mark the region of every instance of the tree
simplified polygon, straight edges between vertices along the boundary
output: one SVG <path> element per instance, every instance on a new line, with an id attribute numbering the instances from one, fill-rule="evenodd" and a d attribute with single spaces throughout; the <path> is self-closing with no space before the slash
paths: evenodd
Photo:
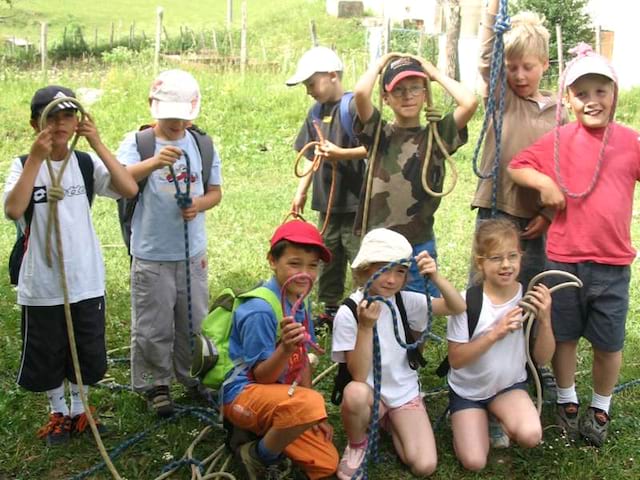
<path id="1" fill-rule="evenodd" d="M 593 46 L 594 38 L 594 32 L 591 19 L 585 10 L 588 0 L 514 0 L 510 9 L 510 16 L 521 10 L 529 10 L 544 15 L 546 19 L 546 25 L 551 34 L 550 45 L 550 59 L 553 65 L 557 65 L 557 42 L 555 25 L 559 24 L 561 28 L 563 51 L 563 57 L 569 61 L 568 51 L 580 42 L 586 42 Z"/>
<path id="2" fill-rule="evenodd" d="M 461 23 L 460 6 L 460 0 L 437 0 L 444 17 L 446 29 L 446 45 L 445 49 L 446 67 L 445 74 L 451 78 L 459 80 L 460 76 L 458 49 Z"/>

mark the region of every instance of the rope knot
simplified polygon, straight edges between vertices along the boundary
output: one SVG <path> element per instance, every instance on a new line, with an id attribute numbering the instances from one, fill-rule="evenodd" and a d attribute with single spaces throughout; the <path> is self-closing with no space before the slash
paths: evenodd
<path id="1" fill-rule="evenodd" d="M 494 32 L 499 35 L 503 35 L 506 32 L 511 29 L 511 22 L 510 17 L 506 14 L 497 14 L 493 28 Z"/>
<path id="2" fill-rule="evenodd" d="M 52 185 L 52 186 L 47 187 L 47 201 L 50 203 L 55 203 L 59 201 L 63 200 L 65 194 L 64 189 L 60 186 L 56 186 Z"/>
<path id="3" fill-rule="evenodd" d="M 191 207 L 192 203 L 192 199 L 189 195 L 188 193 L 176 193 L 175 196 L 179 208 L 181 209 L 185 209 Z"/>

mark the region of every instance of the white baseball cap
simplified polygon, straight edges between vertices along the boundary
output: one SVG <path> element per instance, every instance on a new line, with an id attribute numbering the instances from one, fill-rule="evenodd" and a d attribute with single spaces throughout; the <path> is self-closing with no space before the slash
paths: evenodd
<path id="1" fill-rule="evenodd" d="M 305 81 L 317 72 L 338 72 L 343 70 L 343 63 L 334 51 L 327 47 L 319 46 L 310 49 L 303 54 L 297 65 L 297 69 L 294 75 L 286 81 L 286 85 L 293 86 Z"/>
<path id="2" fill-rule="evenodd" d="M 588 74 L 596 74 L 604 76 L 610 79 L 617 84 L 617 77 L 612 67 L 606 58 L 592 51 L 591 47 L 586 44 L 582 43 L 570 51 L 578 55 L 567 68 L 565 80 L 565 85 L 570 86 L 581 77 Z"/>
<path id="3" fill-rule="evenodd" d="M 170 119 L 193 120 L 198 116 L 201 102 L 200 90 L 197 82 L 191 74 L 182 70 L 175 69 L 165 71 L 159 74 L 153 82 L 151 86 L 149 94 L 151 114 L 154 119 Z"/>
<path id="4" fill-rule="evenodd" d="M 352 268 L 359 268 L 376 263 L 386 263 L 406 259 L 412 256 L 413 250 L 412 246 L 404 236 L 394 231 L 383 228 L 378 228 L 367 233 L 362 240 L 360 248 L 356 256 L 351 265 Z"/>

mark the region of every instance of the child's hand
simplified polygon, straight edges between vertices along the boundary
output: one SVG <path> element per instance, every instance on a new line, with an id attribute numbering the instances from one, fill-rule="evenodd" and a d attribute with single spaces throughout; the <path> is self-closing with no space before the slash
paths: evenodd
<path id="1" fill-rule="evenodd" d="M 45 160 L 50 154 L 52 149 L 52 141 L 53 141 L 50 127 L 47 127 L 40 132 L 39 132 L 31 148 L 29 156 L 32 159 L 37 160 L 41 162 Z"/>
<path id="2" fill-rule="evenodd" d="M 522 240 L 530 240 L 538 238 L 544 234 L 547 230 L 550 223 L 548 219 L 542 215 L 537 215 L 529 221 L 529 222 L 521 235 Z"/>
<path id="3" fill-rule="evenodd" d="M 398 56 L 396 53 L 390 52 L 389 52 L 378 59 L 378 72 L 381 74 L 384 68 L 391 59 Z"/>
<path id="4" fill-rule="evenodd" d="M 321 433 L 326 441 L 331 442 L 333 437 L 333 429 L 332 425 L 327 422 L 329 421 L 323 420 L 323 421 L 313 426 L 312 429 L 314 432 Z"/>
<path id="5" fill-rule="evenodd" d="M 545 284 L 538 284 L 533 287 L 534 288 L 521 299 L 536 308 L 535 312 L 537 320 L 546 323 L 550 322 L 551 303 L 552 303 L 550 291 Z"/>
<path id="6" fill-rule="evenodd" d="M 498 322 L 491 331 L 495 337 L 495 341 L 502 339 L 509 333 L 511 333 L 521 329 L 523 325 L 523 310 L 520 306 L 515 308 L 506 313 Z"/>
<path id="7" fill-rule="evenodd" d="M 99 133 L 92 118 L 87 114 L 85 114 L 85 118 L 79 123 L 77 127 L 76 132 L 79 136 L 85 137 L 90 145 L 94 150 L 101 142 L 100 138 Z"/>
<path id="8" fill-rule="evenodd" d="M 306 193 L 296 192 L 296 193 L 292 202 L 291 209 L 292 212 L 297 215 L 304 213 L 304 209 L 306 202 L 306 197 L 307 197 Z"/>
<path id="9" fill-rule="evenodd" d="M 197 215 L 199 211 L 198 208 L 196 201 L 197 203 L 197 198 L 192 198 L 192 201 L 190 206 L 181 210 L 181 213 L 184 221 L 190 221 L 194 219 Z"/>
<path id="10" fill-rule="evenodd" d="M 305 332 L 305 327 L 301 324 L 296 322 L 291 315 L 283 318 L 280 324 L 281 326 L 281 335 L 280 339 L 283 350 L 288 354 L 293 353 L 301 342 L 304 340 Z"/>
<path id="11" fill-rule="evenodd" d="M 329 141 L 325 141 L 322 145 L 315 147 L 314 154 L 328 160 L 333 161 L 342 160 L 344 153 L 344 149 L 340 147 Z"/>
<path id="12" fill-rule="evenodd" d="M 552 179 L 547 177 L 547 181 L 545 181 L 539 190 L 540 192 L 541 202 L 543 205 L 561 210 L 565 208 L 566 204 L 566 200 L 564 195 L 557 185 Z"/>
<path id="13" fill-rule="evenodd" d="M 423 251 L 418 254 L 415 258 L 419 271 L 422 276 L 429 276 L 430 278 L 437 273 L 437 265 L 435 259 L 432 258 L 427 251 Z"/>
<path id="14" fill-rule="evenodd" d="M 178 147 L 171 145 L 167 145 L 162 148 L 155 157 L 156 165 L 156 169 L 172 166 L 182 155 L 182 150 Z"/>
<path id="15" fill-rule="evenodd" d="M 373 328 L 376 322 L 379 317 L 381 310 L 381 302 L 372 302 L 368 304 L 367 300 L 362 300 L 358 306 L 357 312 L 358 316 L 358 325 L 363 326 L 369 328 Z"/>
<path id="16" fill-rule="evenodd" d="M 440 74 L 440 71 L 430 62 L 426 60 L 422 60 L 422 65 L 429 79 L 433 81 L 436 81 Z"/>

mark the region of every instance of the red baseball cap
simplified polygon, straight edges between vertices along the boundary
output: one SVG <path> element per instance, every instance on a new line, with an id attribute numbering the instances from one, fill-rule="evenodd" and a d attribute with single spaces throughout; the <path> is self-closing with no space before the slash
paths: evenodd
<path id="1" fill-rule="evenodd" d="M 383 75 L 383 83 L 386 92 L 391 92 L 396 85 L 402 80 L 409 77 L 428 78 L 421 64 L 416 59 L 409 57 L 400 57 L 389 64 Z"/>
<path id="2" fill-rule="evenodd" d="M 315 226 L 307 222 L 299 220 L 293 220 L 279 226 L 274 233 L 271 239 L 270 244 L 272 248 L 281 240 L 287 240 L 293 243 L 297 244 L 315 246 L 319 248 L 320 254 L 320 259 L 327 263 L 331 261 L 332 256 L 331 252 L 324 244 L 321 235 Z"/>

